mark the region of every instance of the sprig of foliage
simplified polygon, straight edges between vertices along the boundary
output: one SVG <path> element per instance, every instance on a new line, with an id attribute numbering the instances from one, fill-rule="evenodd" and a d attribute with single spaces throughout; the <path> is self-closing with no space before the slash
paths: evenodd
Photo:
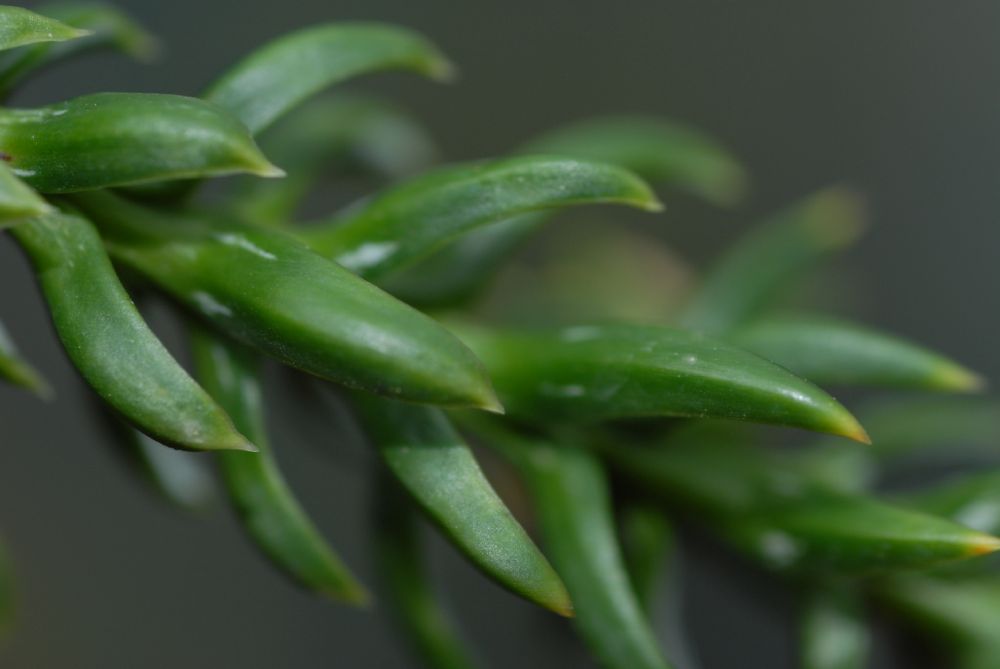
<path id="1" fill-rule="evenodd" d="M 964 366 L 917 344 L 844 319 L 773 315 L 782 294 L 818 263 L 855 240 L 864 226 L 857 197 L 835 188 L 805 198 L 731 245 L 679 314 L 647 313 L 645 323 L 571 322 L 567 314 L 550 314 L 559 327 L 490 322 L 474 307 L 517 248 L 564 208 L 595 205 L 661 210 L 649 181 L 728 206 L 737 202 L 748 182 L 736 158 L 706 134 L 657 117 L 617 117 L 582 121 L 526 142 L 511 155 L 429 169 L 436 149 L 417 121 L 385 102 L 346 96 L 310 101 L 320 91 L 367 73 L 398 69 L 445 81 L 453 67 L 435 46 L 414 31 L 382 24 L 332 24 L 306 28 L 261 47 L 219 78 L 202 97 L 99 93 L 34 109 L 0 108 L 0 232 L 30 259 L 59 339 L 80 375 L 125 426 L 116 434 L 146 482 L 181 508 L 201 507 L 213 488 L 193 457 L 216 459 L 227 495 L 249 540 L 299 586 L 349 604 L 369 604 L 371 596 L 313 524 L 284 479 L 269 443 L 259 365 L 268 357 L 337 389 L 379 458 L 370 478 L 377 498 L 371 518 L 382 595 L 421 663 L 443 669 L 480 666 L 427 576 L 417 522 L 422 515 L 483 574 L 518 596 L 569 618 L 600 663 L 612 669 L 667 669 L 688 655 L 678 647 L 659 648 L 649 623 L 651 590 L 665 564 L 678 565 L 673 518 L 696 524 L 801 591 L 801 665 L 808 669 L 863 667 L 870 646 L 864 617 L 869 600 L 930 633 L 959 667 L 995 665 L 996 577 L 977 557 L 1000 549 L 999 469 L 892 496 L 874 490 L 883 471 L 955 437 L 990 446 L 1000 431 L 997 406 L 921 400 L 866 415 L 865 425 L 818 384 L 942 392 L 976 392 L 984 383 Z M 107 6 L 83 4 L 36 12 L 0 6 L 0 91 L 7 93 L 30 74 L 88 48 L 111 46 L 133 55 L 147 55 L 153 39 L 126 17 Z M 395 183 L 311 226 L 296 222 L 300 203 L 315 187 L 349 172 Z M 170 297 L 191 336 L 196 375 L 189 375 L 152 333 L 131 298 L 142 290 Z M 526 483 L 542 541 L 539 549 L 480 468 L 469 442 L 497 449 Z M 0 380 L 46 396 L 49 388 L 0 328 Z M 779 450 L 753 423 L 828 433 L 838 440 L 797 451 Z M 214 200 L 196 187 L 207 178 L 246 175 Z M 0 563 L 0 624 L 11 608 L 5 563 Z M 429 309 L 443 305 L 465 307 L 445 316 Z M 163 446 L 213 454 L 177 454 Z"/>

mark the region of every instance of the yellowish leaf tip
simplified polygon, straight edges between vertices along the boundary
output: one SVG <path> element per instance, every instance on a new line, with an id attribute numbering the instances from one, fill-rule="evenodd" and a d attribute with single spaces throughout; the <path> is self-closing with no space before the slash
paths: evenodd
<path id="1" fill-rule="evenodd" d="M 429 63 L 426 69 L 427 76 L 433 80 L 442 83 L 453 83 L 459 78 L 459 72 L 457 66 L 447 59 L 442 56 L 435 59 Z"/>
<path id="2" fill-rule="evenodd" d="M 982 534 L 969 544 L 969 555 L 975 557 L 990 554 L 1000 550 L 1000 538 L 989 535 Z"/>
<path id="3" fill-rule="evenodd" d="M 225 446 L 223 450 L 229 450 L 255 453 L 259 453 L 259 448 L 248 440 L 240 435 L 236 435 L 238 437 Z"/>
<path id="4" fill-rule="evenodd" d="M 287 176 L 287 174 L 284 170 L 270 162 L 264 161 L 259 167 L 255 167 L 251 172 L 253 175 L 265 178 L 282 178 Z"/>
<path id="5" fill-rule="evenodd" d="M 480 409 L 493 414 L 501 415 L 505 415 L 505 409 L 491 387 L 488 394 L 475 406 Z"/>
<path id="6" fill-rule="evenodd" d="M 947 391 L 971 393 L 984 391 L 988 384 L 986 378 L 955 363 L 946 363 L 938 367 L 931 380 L 936 388 Z"/>
<path id="7" fill-rule="evenodd" d="M 665 207 L 662 201 L 654 196 L 649 199 L 641 202 L 640 207 L 644 210 L 649 212 L 658 213 L 664 211 Z"/>

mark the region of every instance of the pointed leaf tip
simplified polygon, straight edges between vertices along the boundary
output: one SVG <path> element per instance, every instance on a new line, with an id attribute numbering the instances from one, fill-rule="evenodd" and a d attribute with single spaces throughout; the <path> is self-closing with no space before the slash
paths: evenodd
<path id="1" fill-rule="evenodd" d="M 981 534 L 969 544 L 969 555 L 976 557 L 987 555 L 1000 550 L 1000 538 L 989 535 Z"/>
<path id="2" fill-rule="evenodd" d="M 960 365 L 948 362 L 941 365 L 933 376 L 932 380 L 939 390 L 968 393 L 976 393 L 984 391 L 989 384 L 986 378 Z"/>

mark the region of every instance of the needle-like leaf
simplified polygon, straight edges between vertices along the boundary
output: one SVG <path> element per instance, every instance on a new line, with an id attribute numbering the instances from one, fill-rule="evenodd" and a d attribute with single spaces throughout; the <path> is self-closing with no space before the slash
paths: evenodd
<path id="1" fill-rule="evenodd" d="M 23 8 L 12 6 L 0 6 L 0 50 L 7 50 L 19 47 L 42 42 L 57 42 L 76 39 L 89 33 L 84 30 L 80 30 L 57 20 L 36 13 Z"/>
<path id="2" fill-rule="evenodd" d="M 481 570 L 504 587 L 527 599 L 562 615 L 571 615 L 572 607 L 562 582 L 487 481 L 468 446 L 439 410 L 358 395 L 355 404 L 366 432 L 378 449 L 388 469 L 450 541 Z"/>
<path id="3" fill-rule="evenodd" d="M 779 214 L 772 220 L 752 231 L 728 251 L 710 272 L 682 318 L 683 325 L 688 328 L 712 332 L 724 332 L 753 318 L 764 307 L 785 291 L 798 276 L 811 269 L 822 259 L 832 252 L 848 245 L 857 238 L 863 225 L 862 211 L 858 199 L 851 192 L 841 189 L 828 189 L 812 196 Z"/>
<path id="4" fill-rule="evenodd" d="M 79 195 L 74 200 L 95 218 L 114 257 L 235 338 L 302 371 L 352 387 L 412 401 L 452 406 L 472 406 L 497 410 L 496 399 L 482 365 L 462 343 L 434 321 L 317 254 L 284 232 L 244 225 L 223 216 L 185 212 L 170 213 L 138 205 L 104 192 Z"/>
<path id="5" fill-rule="evenodd" d="M 235 66 L 208 90 L 205 97 L 231 111 L 255 134 L 264 129 L 297 104 L 324 88 L 360 74 L 388 69 L 409 70 L 434 78 L 447 79 L 453 70 L 448 61 L 432 44 L 419 34 L 401 27 L 372 23 L 342 23 L 311 27 L 279 38 L 255 51 Z"/>
<path id="6" fill-rule="evenodd" d="M 749 353 L 704 336 L 665 328 L 623 325 L 570 327 L 557 330 L 502 331 L 456 325 L 456 330 L 485 363 L 505 407 L 512 416 L 539 421 L 591 422 L 619 418 L 650 416 L 712 417 L 783 425 L 830 433 L 865 442 L 867 437 L 862 427 L 842 405 L 818 388 L 775 365 Z"/>
<path id="7" fill-rule="evenodd" d="M 375 280 L 423 257 L 464 232 L 529 211 L 586 204 L 615 203 L 656 211 L 661 207 L 649 187 L 632 173 L 612 165 L 540 156 L 528 156 L 481 163 L 443 168 L 396 186 L 371 200 L 352 207 L 325 223 L 313 226 L 303 234 L 313 248 L 367 278 Z"/>
<path id="8" fill-rule="evenodd" d="M 249 538 L 287 575 L 307 588 L 338 600 L 358 605 L 367 604 L 368 594 L 323 539 L 290 491 L 280 472 L 268 442 L 263 420 L 263 401 L 257 373 L 257 360 L 252 354 L 237 344 L 224 341 L 204 331 L 194 328 L 193 347 L 198 377 L 208 391 L 232 416 L 235 424 L 259 445 L 259 453 L 220 453 L 220 464 L 228 493 Z"/>
<path id="9" fill-rule="evenodd" d="M 737 345 L 783 366 L 815 383 L 916 389 L 958 392 L 968 392 L 981 388 L 984 382 L 982 378 L 955 362 L 923 347 L 873 329 L 833 318 L 806 316 L 785 316 L 765 319 L 737 329 L 729 338 Z"/>
<path id="10" fill-rule="evenodd" d="M 61 193 L 159 181 L 229 174 L 242 172 L 268 177 L 282 176 L 282 172 L 269 163 L 241 124 L 219 107 L 200 100 L 175 95 L 102 93 L 82 97 L 37 109 L 0 109 L 0 151 L 14 173 L 40 192 Z"/>

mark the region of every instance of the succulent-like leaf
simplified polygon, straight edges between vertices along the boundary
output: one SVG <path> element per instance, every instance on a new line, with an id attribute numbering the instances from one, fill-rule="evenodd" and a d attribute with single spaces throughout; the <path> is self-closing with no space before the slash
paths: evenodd
<path id="1" fill-rule="evenodd" d="M 82 376 L 101 398 L 131 423 L 160 442 L 183 449 L 198 450 L 236 449 L 253 450 L 253 446 L 235 430 L 227 415 L 185 372 L 147 326 L 119 281 L 92 225 L 80 216 L 58 213 L 32 219 L 11 229 L 33 265 L 57 333 L 69 357 Z"/>
<path id="2" fill-rule="evenodd" d="M 20 355 L 14 342 L 9 335 L 2 322 L 0 322 L 0 380 L 28 390 L 43 398 L 49 398 L 52 394 L 51 387 L 44 377 L 27 361 Z"/>
<path id="3" fill-rule="evenodd" d="M 393 106 L 374 98 L 338 95 L 311 103 L 263 136 L 261 144 L 268 156 L 289 174 L 285 179 L 275 180 L 245 179 L 230 201 L 254 221 L 272 224 L 286 224 L 291 221 L 300 202 L 327 169 L 342 173 L 361 173 L 396 179 L 412 175 L 428 166 L 435 154 L 434 146 L 426 131 L 407 115 Z"/>
<path id="4" fill-rule="evenodd" d="M 290 491 L 282 476 L 269 446 L 263 422 L 262 398 L 254 356 L 235 343 L 230 343 L 196 329 L 193 338 L 194 355 L 198 376 L 210 394 L 230 413 L 236 425 L 253 439 L 260 449 L 258 453 L 220 453 L 220 464 L 228 493 L 249 538 L 287 575 L 307 588 L 345 602 L 362 605 L 368 601 L 368 594 L 323 539 Z"/>
<path id="5" fill-rule="evenodd" d="M 426 566 L 419 541 L 416 512 L 402 490 L 387 472 L 379 471 L 373 528 L 376 565 L 383 584 L 384 596 L 397 628 L 405 638 L 421 666 L 431 669 L 472 669 L 479 666 L 460 639 L 453 621 L 440 604 L 430 584 L 430 573 Z"/>
<path id="6" fill-rule="evenodd" d="M 0 50 L 7 50 L 41 42 L 56 42 L 75 39 L 87 35 L 87 31 L 80 30 L 57 20 L 36 13 L 20 7 L 10 6 L 0 6 Z"/>
<path id="7" fill-rule="evenodd" d="M 440 325 L 309 249 L 285 232 L 243 225 L 222 216 L 186 212 L 168 213 L 131 203 L 107 193 L 87 193 L 74 200 L 94 217 L 114 257 L 233 337 L 298 369 L 345 385 L 411 401 L 453 406 L 472 406 L 497 409 L 496 399 L 482 365 L 466 347 Z"/>
<path id="8" fill-rule="evenodd" d="M 206 467 L 206 462 L 199 455 L 168 448 L 110 414 L 107 419 L 113 423 L 115 442 L 128 465 L 141 475 L 155 494 L 177 508 L 196 511 L 206 508 L 215 495 L 215 482 Z"/>
<path id="9" fill-rule="evenodd" d="M 391 188 L 379 196 L 348 209 L 327 222 L 310 228 L 304 233 L 312 248 L 367 278 L 377 279 L 421 258 L 455 237 L 471 229 L 531 211 L 584 204 L 615 203 L 656 211 L 661 207 L 647 185 L 632 173 L 612 165 L 543 156 L 527 156 L 440 169 Z"/>
<path id="10" fill-rule="evenodd" d="M 607 447 L 607 457 L 638 485 L 672 503 L 695 510 L 723 536 L 762 563 L 774 569 L 827 574 L 851 574 L 885 570 L 917 569 L 991 553 L 1000 548 L 1000 539 L 961 526 L 955 523 L 863 496 L 834 490 L 807 478 L 781 458 L 738 441 L 730 441 L 725 430 L 716 435 L 696 425 L 673 436 L 668 443 L 654 448 Z"/>
<path id="11" fill-rule="evenodd" d="M 719 205 L 732 205 L 743 196 L 746 188 L 746 175 L 740 164 L 718 142 L 697 130 L 666 119 L 653 117 L 602 117 L 580 121 L 551 131 L 521 146 L 520 152 L 565 155 L 626 166 L 649 180 L 685 190 Z"/>
<path id="12" fill-rule="evenodd" d="M 924 512 L 947 518 L 978 531 L 1000 536 L 1000 471 L 993 470 L 955 476 L 942 483 L 914 492 L 897 496 L 896 501 Z"/>
<path id="13" fill-rule="evenodd" d="M 108 47 L 116 49 L 136 58 L 147 59 L 157 50 L 156 40 L 139 25 L 116 8 L 100 2 L 69 2 L 41 6 L 36 8 L 43 14 L 75 29 L 80 33 L 80 37 L 67 41 L 40 43 L 8 55 L 0 61 L 0 96 L 6 94 L 27 75 L 39 69 L 83 52 Z"/>
<path id="14" fill-rule="evenodd" d="M 486 442 L 497 449 L 519 469 L 532 495 L 545 545 L 570 594 L 575 612 L 574 624 L 594 655 L 609 669 L 666 669 L 670 666 L 657 646 L 655 637 L 632 589 L 617 540 L 606 477 L 598 460 L 586 450 L 520 438 L 511 433 L 492 427 L 485 436 Z"/>
<path id="15" fill-rule="evenodd" d="M 857 238 L 863 225 L 862 211 L 857 198 L 850 191 L 828 188 L 781 212 L 771 221 L 753 230 L 726 253 L 706 277 L 703 285 L 684 314 L 681 322 L 688 328 L 712 332 L 723 332 L 748 321 L 790 286 L 792 281 L 832 252 L 848 245 Z"/>
<path id="16" fill-rule="evenodd" d="M 53 208 L 47 203 L 34 191 L 17 178 L 7 166 L 0 162 L 0 230 L 25 219 L 51 212 Z"/>
<path id="17" fill-rule="evenodd" d="M 918 345 L 876 330 L 837 319 L 808 316 L 785 316 L 762 320 L 737 329 L 729 338 L 737 345 L 785 367 L 815 383 L 904 388 L 943 391 L 966 392 L 978 389 L 984 384 L 981 378 L 956 362 Z"/>
<path id="18" fill-rule="evenodd" d="M 665 119 L 608 117 L 587 120 L 547 133 L 521 146 L 520 153 L 547 153 L 614 164 L 634 172 L 646 180 L 686 189 L 715 202 L 730 203 L 741 194 L 745 178 L 738 162 L 711 139 L 692 129 L 682 127 Z M 474 230 L 387 282 L 391 291 L 409 302 L 437 306 L 465 301 L 476 295 L 508 259 L 550 216 L 544 212 L 523 215 Z"/>
<path id="19" fill-rule="evenodd" d="M 388 469 L 450 541 L 482 571 L 504 587 L 527 599 L 562 615 L 570 615 L 572 607 L 562 582 L 484 477 L 470 449 L 439 410 L 394 402 L 370 396 L 357 396 L 355 404 L 366 432 L 378 449 Z"/>
<path id="20" fill-rule="evenodd" d="M 485 363 L 505 407 L 512 416 L 543 421 L 592 421 L 648 416 L 712 417 L 783 425 L 836 434 L 860 441 L 868 441 L 863 428 L 843 406 L 817 387 L 756 356 L 704 336 L 665 328 L 623 325 L 587 326 L 548 330 L 499 331 L 463 326 L 456 330 Z"/>
<path id="21" fill-rule="evenodd" d="M 219 107 L 200 100 L 175 95 L 104 93 L 85 96 L 38 109 L 0 109 L 0 150 L 14 173 L 40 192 L 61 193 L 157 181 L 221 175 L 242 172 L 268 177 L 281 176 L 282 172 L 267 161 L 243 126 Z"/>
<path id="22" fill-rule="evenodd" d="M 863 607 L 858 594 L 849 587 L 817 586 L 806 598 L 801 607 L 799 616 L 800 642 L 800 665 L 802 669 L 865 669 L 868 665 L 871 640 L 863 613 Z"/>
<path id="23" fill-rule="evenodd" d="M 411 30 L 391 25 L 372 23 L 341 23 L 311 27 L 279 38 L 256 50 L 235 66 L 208 90 L 204 97 L 232 111 L 255 135 L 306 98 L 331 85 L 363 73 L 392 69 L 410 70 L 434 78 L 448 78 L 452 68 L 444 56 L 425 38 Z"/>

